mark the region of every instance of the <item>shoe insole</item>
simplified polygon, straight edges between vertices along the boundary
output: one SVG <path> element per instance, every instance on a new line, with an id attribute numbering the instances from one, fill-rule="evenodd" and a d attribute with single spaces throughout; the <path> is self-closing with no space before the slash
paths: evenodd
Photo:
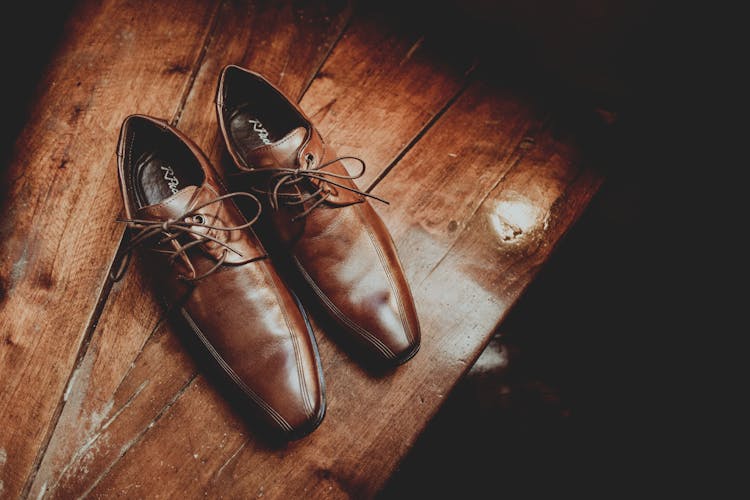
<path id="1" fill-rule="evenodd" d="M 259 147 L 271 144 L 282 138 L 289 131 L 274 124 L 273 120 L 269 120 L 259 116 L 247 107 L 240 107 L 229 117 L 229 128 L 232 140 L 236 146 L 245 154 Z"/>
<path id="2" fill-rule="evenodd" d="M 162 158 L 156 153 L 151 153 L 144 156 L 140 159 L 136 170 L 137 180 L 136 185 L 139 189 L 136 189 L 139 200 L 142 206 L 158 203 L 176 193 L 182 189 L 192 184 L 190 179 L 183 179 L 180 172 L 176 171 L 169 161 Z"/>

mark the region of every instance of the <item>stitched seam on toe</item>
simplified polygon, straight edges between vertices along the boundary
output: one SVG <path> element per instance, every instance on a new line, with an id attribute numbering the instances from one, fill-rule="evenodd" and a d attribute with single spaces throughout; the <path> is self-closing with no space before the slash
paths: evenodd
<path id="1" fill-rule="evenodd" d="M 401 295 L 390 270 L 386 257 L 382 253 L 382 249 L 376 240 L 374 235 L 365 221 L 360 209 L 362 207 L 356 206 L 357 214 L 360 219 L 360 223 L 363 225 L 376 252 L 387 277 L 390 287 L 396 298 L 399 309 L 399 314 L 402 325 L 404 328 L 409 344 L 413 342 L 415 338 L 406 315 Z"/>
<path id="2" fill-rule="evenodd" d="M 355 323 L 336 307 L 321 289 L 317 285 L 304 268 L 295 255 L 293 259 L 298 268 L 305 279 L 312 288 L 315 293 L 325 304 L 332 313 L 343 323 L 370 343 L 380 351 L 388 358 L 392 358 L 396 357 L 389 347 L 371 333 L 365 330 Z"/>
<path id="3" fill-rule="evenodd" d="M 239 387 L 263 410 L 283 429 L 290 432 L 292 431 L 292 426 L 274 409 L 264 400 L 246 385 L 211 344 L 205 336 L 202 331 L 185 310 L 181 308 L 181 313 L 188 322 L 196 334 L 222 368 Z"/>
<path id="4" fill-rule="evenodd" d="M 267 269 L 264 266 L 263 272 L 271 286 L 278 303 L 288 331 L 290 335 L 295 355 L 297 369 L 302 396 L 304 406 L 308 416 L 312 415 L 312 404 L 309 399 L 305 379 L 302 368 L 302 360 L 298 343 L 287 314 L 286 310 L 283 306 L 280 298 Z"/>

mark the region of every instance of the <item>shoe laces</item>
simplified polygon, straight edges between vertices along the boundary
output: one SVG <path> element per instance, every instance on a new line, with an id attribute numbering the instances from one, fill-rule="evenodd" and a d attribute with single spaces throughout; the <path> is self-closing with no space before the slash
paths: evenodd
<path id="1" fill-rule="evenodd" d="M 242 176 L 253 174 L 270 174 L 268 182 L 269 187 L 265 190 L 255 187 L 251 189 L 256 193 L 268 196 L 269 203 L 272 209 L 278 210 L 281 204 L 292 207 L 303 206 L 312 200 L 312 204 L 291 219 L 292 223 L 307 216 L 329 198 L 332 194 L 330 185 L 388 204 L 390 203 L 384 199 L 375 195 L 341 183 L 336 180 L 354 180 L 362 177 L 366 170 L 366 165 L 363 159 L 352 156 L 342 156 L 313 167 L 314 158 L 311 153 L 305 156 L 306 168 L 278 168 L 274 167 L 258 169 L 234 174 Z M 346 159 L 357 161 L 361 167 L 357 173 L 352 175 L 342 174 L 325 170 L 325 168 Z M 306 194 L 299 185 L 307 181 L 307 185 L 313 185 L 314 180 L 319 181 L 319 186 Z M 281 191 L 284 187 L 293 188 L 296 192 Z"/>
<path id="2" fill-rule="evenodd" d="M 251 193 L 243 192 L 234 192 L 219 196 L 190 209 L 174 219 L 160 220 L 154 220 L 133 218 L 116 220 L 129 226 L 126 232 L 127 245 L 119 252 L 122 259 L 116 273 L 111 273 L 110 278 L 115 282 L 120 281 L 125 274 L 129 265 L 132 251 L 136 248 L 150 241 L 153 246 L 152 251 L 168 255 L 170 266 L 178 258 L 192 248 L 209 242 L 213 242 L 223 247 L 223 252 L 215 265 L 205 272 L 197 276 L 190 277 L 183 275 L 177 276 L 181 279 L 190 283 L 194 283 L 214 273 L 224 263 L 229 251 L 241 256 L 240 252 L 215 237 L 196 229 L 197 227 L 226 232 L 246 229 L 253 225 L 260 217 L 261 205 L 257 197 Z M 258 206 L 257 214 L 246 223 L 235 226 L 212 225 L 205 222 L 205 216 L 199 212 L 201 209 L 227 199 L 237 197 L 244 197 L 252 199 Z M 179 238 L 186 235 L 193 235 L 198 238 L 184 244 L 180 243 Z M 176 248 L 166 249 L 157 248 L 173 241 L 176 243 Z M 153 239 L 160 236 L 158 240 L 153 243 Z"/>

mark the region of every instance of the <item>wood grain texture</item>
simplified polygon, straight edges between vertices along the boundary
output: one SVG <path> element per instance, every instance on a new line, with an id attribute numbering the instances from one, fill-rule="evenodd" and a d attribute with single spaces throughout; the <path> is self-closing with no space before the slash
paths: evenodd
<path id="1" fill-rule="evenodd" d="M 138 16 L 146 2 L 110 0 L 100 5 L 84 1 L 70 22 L 59 55 L 43 82 L 41 97 L 8 173 L 10 224 L 3 224 L 0 312 L 0 492 L 17 497 L 27 483 L 29 497 L 222 497 L 319 498 L 372 497 L 382 486 L 554 248 L 598 188 L 602 178 L 586 164 L 573 129 L 559 125 L 541 101 L 488 81 L 474 71 L 471 53 L 452 53 L 438 34 L 413 29 L 403 20 L 386 19 L 365 7 L 353 12 L 346 2 L 242 2 L 149 4 L 149 17 Z M 389 206 L 372 202 L 392 232 L 413 291 L 423 330 L 422 350 L 409 363 L 383 375 L 369 372 L 315 324 L 327 383 L 328 414 L 320 428 L 303 440 L 282 445 L 268 443 L 193 358 L 179 328 L 166 322 L 137 259 L 123 281 L 108 289 L 104 279 L 121 234 L 112 222 L 121 206 L 114 167 L 115 134 L 124 115 L 137 110 L 169 118 L 201 145 L 218 166 L 222 147 L 217 135 L 213 101 L 218 72 L 228 62 L 259 70 L 300 102 L 338 153 L 358 155 L 368 162 L 368 172 L 358 184 L 391 201 Z M 40 450 L 46 450 L 36 474 L 28 479 Z M 100 316 L 94 309 L 101 289 L 103 308 Z M 67 91 L 78 80 L 81 90 Z"/>
<path id="2" fill-rule="evenodd" d="M 494 88 L 489 84 L 477 83 L 472 85 L 435 125 L 431 131 L 429 142 L 420 141 L 371 191 L 395 202 L 390 205 L 376 205 L 377 211 L 387 220 L 390 231 L 407 266 L 407 277 L 410 283 L 419 283 L 446 254 L 461 235 L 468 222 L 496 183 L 518 159 L 523 150 L 519 146 L 543 119 L 527 100 L 503 88 Z"/>
<path id="3" fill-rule="evenodd" d="M 3 261 L 0 270 L 0 376 L 0 450 L 4 458 L 0 470 L 0 481 L 4 494 L 13 498 L 23 491 L 62 402 L 65 388 L 94 311 L 123 228 L 114 221 L 121 208 L 115 172 L 114 148 L 120 123 L 126 114 L 137 111 L 161 115 L 172 113 L 189 80 L 183 69 L 194 64 L 199 56 L 214 7 L 199 1 L 184 10 L 185 2 L 162 2 L 149 8 L 150 16 L 142 16 L 142 5 L 116 0 L 101 2 L 82 2 L 71 15 L 56 55 L 40 83 L 28 121 L 16 143 L 12 159 L 4 173 L 0 252 Z"/>
<path id="4" fill-rule="evenodd" d="M 114 286 L 91 338 L 90 344 L 66 390 L 66 402 L 30 492 L 33 497 L 41 495 L 63 498 L 86 491 L 138 438 L 195 376 L 196 369 L 170 324 L 161 322 L 165 311 L 150 292 L 152 284 L 136 260 L 124 280 Z M 196 75 L 182 105 L 178 105 L 179 99 L 173 99 L 172 120 L 191 137 L 209 144 L 206 153 L 218 157 L 218 150 L 211 141 L 217 132 L 213 101 L 218 74 L 223 65 L 231 62 L 248 65 L 268 75 L 290 95 L 299 95 L 308 84 L 348 20 L 350 10 L 345 2 L 319 3 L 302 8 L 290 2 L 279 3 L 225 2 L 220 5 L 199 68 L 183 67 L 182 72 Z M 166 368 L 176 365 L 185 369 L 171 372 Z M 296 53 L 290 48 L 298 45 Z"/>
<path id="5" fill-rule="evenodd" d="M 136 443 L 194 379 L 196 371 L 193 361 L 176 335 L 169 328 L 160 328 L 158 332 L 149 337 L 143 349 L 124 371 L 124 378 L 113 388 L 110 378 L 98 383 L 94 375 L 108 375 L 99 367 L 108 357 L 104 349 L 98 350 L 99 356 L 90 348 L 84 361 L 79 367 L 71 390 L 85 390 L 80 397 L 82 402 L 73 401 L 71 413 L 64 412 L 58 424 L 39 473 L 29 496 L 52 498 L 69 498 L 81 496 L 91 489 L 108 471 L 111 466 Z M 177 374 L 170 367 L 175 363 L 188 368 Z M 102 331 L 110 335 L 119 327 L 111 324 Z M 101 341 L 104 348 L 107 342 Z"/>
<path id="6" fill-rule="evenodd" d="M 368 164 L 366 174 L 355 182 L 361 187 L 367 186 L 387 169 L 402 151 L 416 138 L 459 92 L 474 66 L 473 55 L 465 52 L 456 54 L 446 41 L 444 33 L 427 31 L 403 20 L 385 16 L 381 13 L 361 8 L 356 21 L 349 27 L 302 99 L 301 106 L 316 125 L 326 140 L 340 155 L 352 155 L 360 157 Z"/>

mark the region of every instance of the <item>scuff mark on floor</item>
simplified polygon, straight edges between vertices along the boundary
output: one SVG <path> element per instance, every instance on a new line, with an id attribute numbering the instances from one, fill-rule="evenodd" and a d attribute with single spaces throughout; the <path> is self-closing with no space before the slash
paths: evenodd
<path id="1" fill-rule="evenodd" d="M 8 276 L 7 294 L 10 295 L 10 293 L 23 276 L 26 267 L 28 263 L 28 241 L 24 246 L 23 250 L 20 256 L 13 264 L 10 272 Z"/>
<path id="2" fill-rule="evenodd" d="M 71 376 L 63 396 L 65 404 L 63 411 L 31 488 L 29 496 L 34 497 L 54 490 L 59 480 L 70 465 L 70 462 L 58 476 L 55 464 L 65 459 L 68 452 L 68 442 L 88 442 L 97 431 L 112 409 L 113 402 L 107 403 L 103 408 L 88 415 L 85 414 L 84 402 L 90 386 L 90 379 L 96 357 L 91 350 L 82 360 Z"/>
<path id="3" fill-rule="evenodd" d="M 85 435 L 86 439 L 83 445 L 79 448 L 60 474 L 58 481 L 75 471 L 77 471 L 85 475 L 89 472 L 88 465 L 96 456 L 102 441 L 107 441 L 108 436 L 104 434 L 108 428 L 119 416 L 124 411 L 131 406 L 133 402 L 138 396 L 148 385 L 150 381 L 146 379 L 119 409 L 110 417 L 114 404 L 114 400 L 109 400 L 105 406 L 98 411 L 92 411 L 87 420 L 89 423 Z M 51 491 L 58 487 L 56 482 Z"/>
<path id="4" fill-rule="evenodd" d="M 410 60 L 414 53 L 420 48 L 424 41 L 425 36 L 421 36 L 410 48 L 407 52 L 403 59 L 399 62 L 399 66 L 401 66 L 405 63 Z"/>
<path id="5" fill-rule="evenodd" d="M 214 477 L 214 481 L 221 476 L 223 471 L 235 458 L 245 447 L 247 444 L 247 440 L 240 445 L 237 449 L 222 465 L 217 471 Z"/>

